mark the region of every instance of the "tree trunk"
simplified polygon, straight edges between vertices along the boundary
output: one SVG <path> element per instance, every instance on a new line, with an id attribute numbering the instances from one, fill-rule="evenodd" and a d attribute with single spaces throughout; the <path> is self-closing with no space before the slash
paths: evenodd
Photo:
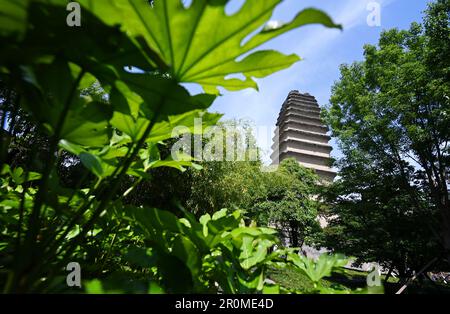
<path id="1" fill-rule="evenodd" d="M 291 220 L 289 223 L 290 227 L 290 231 L 291 245 L 293 247 L 298 247 L 299 242 L 298 235 L 298 225 L 296 221 Z"/>
<path id="2" fill-rule="evenodd" d="M 385 285 L 387 283 L 389 278 L 390 278 L 392 273 L 394 269 L 394 263 L 392 263 L 386 276 L 384 280 Z"/>

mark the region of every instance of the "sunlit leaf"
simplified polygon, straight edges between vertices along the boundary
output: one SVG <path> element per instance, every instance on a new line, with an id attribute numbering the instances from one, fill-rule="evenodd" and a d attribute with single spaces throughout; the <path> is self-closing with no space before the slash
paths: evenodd
<path id="1" fill-rule="evenodd" d="M 100 159 L 96 156 L 92 154 L 86 152 L 82 152 L 79 156 L 80 160 L 84 166 L 94 173 L 96 175 L 99 177 L 102 177 L 103 173 L 102 163 Z"/>
<path id="2" fill-rule="evenodd" d="M 282 0 L 247 0 L 238 12 L 230 16 L 225 13 L 226 1 L 216 2 L 205 0 L 194 0 L 186 10 L 181 1 L 155 1 L 153 8 L 145 1 L 130 2 L 125 0 L 99 1 L 82 0 L 81 3 L 110 25 L 121 24 L 124 30 L 134 36 L 143 36 L 150 47 L 156 51 L 171 68 L 171 75 L 179 82 L 194 82 L 202 84 L 208 93 L 217 93 L 216 86 L 222 86 L 230 90 L 237 90 L 249 87 L 257 87 L 251 77 L 263 77 L 290 66 L 300 58 L 295 55 L 286 55 L 273 51 L 255 51 L 240 61 L 239 58 L 276 36 L 303 25 L 317 23 L 330 27 L 338 27 L 324 12 L 314 9 L 307 9 L 301 12 L 289 23 L 281 23 L 274 27 L 266 27 L 256 34 L 252 34 L 269 20 L 275 8 Z M 227 75 L 240 73 L 246 76 L 244 80 L 234 78 L 226 79 Z"/>

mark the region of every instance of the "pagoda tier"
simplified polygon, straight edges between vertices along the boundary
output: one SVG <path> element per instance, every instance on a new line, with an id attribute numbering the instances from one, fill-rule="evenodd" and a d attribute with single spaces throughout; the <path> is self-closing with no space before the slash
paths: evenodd
<path id="1" fill-rule="evenodd" d="M 277 122 L 277 130 L 273 139 L 273 143 L 272 147 L 273 151 L 271 157 L 273 164 L 277 164 L 286 158 L 293 157 L 302 165 L 315 171 L 324 182 L 332 182 L 337 174 L 330 168 L 330 155 L 332 148 L 329 144 L 330 137 L 326 134 L 328 130 L 320 118 L 320 108 L 315 97 L 306 93 L 302 94 L 295 90 L 289 93 L 281 108 Z"/>

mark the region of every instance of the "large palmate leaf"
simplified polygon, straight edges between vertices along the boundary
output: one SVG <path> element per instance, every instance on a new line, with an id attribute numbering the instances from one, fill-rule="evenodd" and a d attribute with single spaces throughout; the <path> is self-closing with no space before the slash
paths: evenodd
<path id="1" fill-rule="evenodd" d="M 194 118 L 210 106 L 215 97 L 211 95 L 203 94 L 190 96 L 186 89 L 179 85 L 174 80 L 147 74 L 128 74 L 121 74 L 122 81 L 117 82 L 110 94 L 110 101 L 115 109 L 111 123 L 114 127 L 128 135 L 131 139 L 136 140 L 140 138 L 150 120 L 153 119 L 159 122 L 154 125 L 151 133 L 146 141 L 158 141 L 170 138 L 174 127 L 186 123 L 190 126 L 194 124 Z M 216 123 L 217 119 L 210 123 Z"/>
<path id="2" fill-rule="evenodd" d="M 315 283 L 319 282 L 323 277 L 330 276 L 334 270 L 344 266 L 348 263 L 348 259 L 347 259 L 342 255 L 337 254 L 335 255 L 331 255 L 323 254 L 315 261 L 305 256 L 299 255 L 296 253 L 290 253 L 287 258 L 288 260 L 292 262 L 303 272 Z"/>
<path id="3" fill-rule="evenodd" d="M 104 24 L 100 19 L 87 10 L 82 10 L 82 27 L 70 27 L 66 25 L 66 19 L 68 12 L 66 8 L 68 1 L 64 0 L 3 0 L 0 9 L 0 35 L 4 41 L 0 54 L 3 64 L 22 63 L 30 63 L 42 58 L 43 54 L 48 57 L 57 55 L 62 56 L 87 71 L 95 71 L 96 75 L 115 74 L 113 70 L 121 70 L 126 66 L 134 66 L 146 71 L 156 70 L 156 64 L 162 68 L 167 67 L 158 61 L 152 60 L 150 56 L 158 56 L 147 47 L 143 47 L 134 39 L 129 37 L 117 27 Z M 145 50 L 145 55 L 141 52 Z"/>
<path id="4" fill-rule="evenodd" d="M 185 133 L 198 134 L 202 134 L 207 127 L 216 125 L 219 120 L 222 116 L 221 114 L 205 112 L 200 110 L 194 110 L 182 114 L 168 117 L 167 121 L 162 121 L 156 124 L 155 125 L 150 135 L 147 139 L 148 142 L 156 142 L 165 140 Z"/>
<path id="5" fill-rule="evenodd" d="M 108 121 L 111 117 L 112 111 L 111 106 L 105 103 L 94 101 L 89 97 L 81 96 L 76 90 L 77 81 L 67 62 L 56 57 L 53 62 L 49 64 L 40 64 L 34 67 L 23 67 L 24 71 L 22 73 L 27 83 L 22 86 L 27 91 L 22 98 L 22 106 L 34 115 L 35 119 L 44 125 L 51 135 L 58 131 L 57 135 L 60 139 L 64 139 L 77 144 L 89 146 L 101 146 L 108 143 L 110 131 Z"/>
<path id="6" fill-rule="evenodd" d="M 21 1 L 8 1 L 2 2 L 0 9 L 0 35 L 5 35 L 9 36 L 11 35 L 15 36 L 22 35 L 25 29 L 25 22 L 27 15 L 27 10 L 28 0 L 23 0 Z"/>
<path id="7" fill-rule="evenodd" d="M 73 143 L 88 146 L 101 146 L 107 144 L 109 140 L 111 131 L 109 127 L 108 120 L 110 119 L 111 111 L 108 105 L 98 102 L 89 102 L 91 103 L 81 104 L 77 106 L 76 110 L 70 110 L 67 115 L 62 129 L 60 137 Z"/>
<path id="8" fill-rule="evenodd" d="M 307 9 L 300 12 L 290 23 L 269 23 L 253 36 L 251 35 L 266 23 L 281 0 L 247 0 L 238 12 L 232 15 L 227 15 L 224 10 L 228 0 L 193 0 L 191 5 L 186 9 L 180 0 L 166 1 L 155 1 L 153 7 L 145 1 L 111 0 L 81 0 L 80 3 L 110 25 L 121 24 L 124 30 L 131 35 L 145 38 L 147 43 L 171 68 L 171 75 L 179 81 L 200 83 L 207 92 L 217 93 L 216 86 L 222 86 L 230 90 L 237 90 L 249 87 L 257 87 L 251 77 L 263 77 L 290 66 L 300 58 L 295 55 L 285 55 L 273 50 L 256 51 L 239 60 L 244 55 L 271 39 L 292 29 L 308 24 L 318 23 L 330 27 L 339 27 L 324 12 L 314 9 Z M 227 78 L 228 74 L 243 74 L 246 79 Z"/>

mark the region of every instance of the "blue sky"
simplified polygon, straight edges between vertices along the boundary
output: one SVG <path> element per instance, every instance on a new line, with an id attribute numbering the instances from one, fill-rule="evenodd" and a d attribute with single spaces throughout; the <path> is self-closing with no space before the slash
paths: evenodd
<path id="1" fill-rule="evenodd" d="M 290 90 L 296 89 L 302 92 L 308 92 L 316 97 L 321 106 L 327 106 L 332 85 L 339 77 L 339 65 L 363 59 L 363 44 L 376 44 L 382 30 L 396 27 L 402 29 L 408 28 L 411 22 L 415 21 L 422 22 L 422 12 L 426 9 L 427 1 L 421 0 L 284 0 L 274 12 L 272 20 L 289 21 L 294 17 L 297 12 L 307 7 L 313 7 L 321 9 L 328 13 L 336 22 L 342 24 L 344 28 L 343 32 L 333 29 L 328 29 L 318 25 L 307 26 L 290 32 L 265 44 L 262 48 L 267 49 L 275 49 L 287 54 L 295 53 L 304 59 L 288 69 L 281 71 L 263 79 L 258 79 L 259 92 L 251 89 L 238 92 L 229 92 L 222 90 L 223 96 L 219 97 L 210 109 L 225 114 L 224 119 L 242 118 L 251 120 L 256 126 L 274 126 L 281 105 Z M 378 2 L 381 6 L 381 27 L 369 27 L 366 21 L 369 13 L 366 5 L 371 2 Z M 244 1 L 238 0 L 231 0 L 229 9 L 236 9 Z M 332 156 L 339 157 L 340 153 L 334 140 Z M 266 145 L 262 140 L 259 144 L 268 152 Z"/>

